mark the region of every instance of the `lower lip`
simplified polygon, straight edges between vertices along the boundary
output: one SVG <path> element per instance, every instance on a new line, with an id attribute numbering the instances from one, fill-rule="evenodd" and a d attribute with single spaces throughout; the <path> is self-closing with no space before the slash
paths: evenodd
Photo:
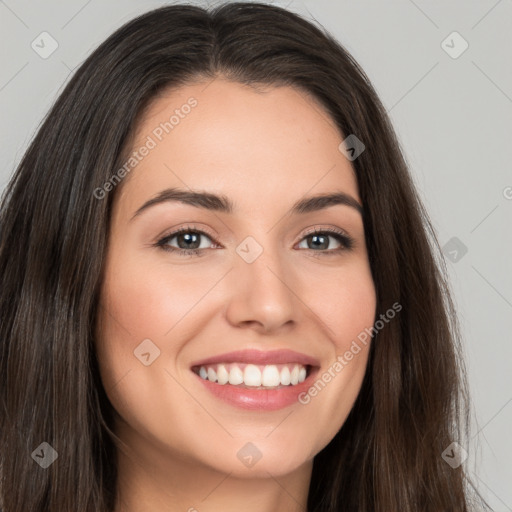
<path id="1" fill-rule="evenodd" d="M 318 369 L 313 369 L 304 381 L 296 385 L 291 385 L 276 389 L 254 389 L 244 388 L 227 384 L 222 385 L 203 379 L 198 375 L 194 373 L 210 393 L 233 406 L 248 410 L 272 411 L 282 409 L 298 402 L 298 396 L 309 388 Z"/>

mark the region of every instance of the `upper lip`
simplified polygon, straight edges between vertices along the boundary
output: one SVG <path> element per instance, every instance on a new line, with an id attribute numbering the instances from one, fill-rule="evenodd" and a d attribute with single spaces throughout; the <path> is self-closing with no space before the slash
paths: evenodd
<path id="1" fill-rule="evenodd" d="M 264 351 L 249 349 L 245 349 L 217 355 L 196 361 L 190 366 L 203 366 L 221 363 L 233 363 L 238 362 L 242 363 L 262 365 L 292 363 L 298 363 L 304 365 L 321 366 L 318 360 L 310 356 L 290 350 L 284 349 L 269 351 Z"/>

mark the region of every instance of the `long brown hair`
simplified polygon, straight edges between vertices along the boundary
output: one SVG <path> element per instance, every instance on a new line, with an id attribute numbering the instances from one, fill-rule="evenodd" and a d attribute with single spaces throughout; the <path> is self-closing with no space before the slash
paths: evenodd
<path id="1" fill-rule="evenodd" d="M 115 504 L 117 470 L 111 421 L 112 409 L 100 381 L 93 341 L 112 201 L 116 189 L 100 200 L 95 192 L 110 180 L 125 160 L 127 147 L 141 114 L 160 91 L 220 75 L 254 87 L 260 84 L 294 86 L 318 99 L 344 135 L 355 134 L 367 148 L 353 163 L 364 208 L 364 227 L 372 273 L 377 293 L 377 317 L 398 301 L 403 310 L 374 335 L 364 382 L 352 411 L 337 435 L 315 458 L 308 500 L 308 511 L 459 512 L 470 510 L 470 484 L 463 464 L 453 469 L 441 455 L 454 440 L 463 446 L 469 430 L 469 404 L 458 329 L 436 237 L 410 177 L 403 154 L 385 110 L 367 76 L 342 45 L 326 31 L 280 7 L 246 2 L 224 4 L 209 11 L 195 6 L 171 5 L 148 12 L 123 25 L 85 60 L 48 113 L 5 190 L 0 213 L 0 316 L 0 502 L 4 512 L 112 512 Z M 34 450 L 48 450 L 47 442 L 59 456 L 47 469 L 35 463 Z"/>

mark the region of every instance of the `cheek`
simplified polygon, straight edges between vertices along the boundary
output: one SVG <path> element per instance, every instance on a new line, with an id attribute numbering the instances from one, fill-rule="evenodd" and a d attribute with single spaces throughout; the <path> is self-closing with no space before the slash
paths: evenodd
<path id="1" fill-rule="evenodd" d="M 373 325 L 375 319 L 376 295 L 374 284 L 369 267 L 362 263 L 340 271 L 337 276 L 331 275 L 327 278 L 318 281 L 318 287 L 309 287 L 308 295 L 313 308 L 326 328 L 326 334 L 337 354 L 345 351 L 361 332 Z"/>
<path id="2" fill-rule="evenodd" d="M 102 382 L 108 397 L 114 408 L 125 423 L 150 437 L 160 439 L 175 439 L 187 437 L 186 425 L 175 421 L 173 411 L 185 409 L 183 404 L 190 404 L 190 396 L 182 386 L 176 384 L 171 375 L 175 375 L 173 363 L 181 349 L 194 334 L 195 322 L 190 323 L 194 307 L 210 287 L 212 281 L 199 272 L 194 277 L 177 269 L 171 272 L 169 266 L 144 262 L 138 258 L 119 258 L 119 263 L 112 264 L 113 258 L 107 262 L 97 333 L 96 348 Z M 138 357 L 142 345 L 145 353 L 149 351 L 151 360 L 157 350 L 158 356 L 147 367 Z M 197 415 L 199 420 L 205 420 L 194 410 L 190 413 Z M 148 344 L 147 339 L 155 345 Z"/>
<path id="3" fill-rule="evenodd" d="M 150 264 L 134 259 L 125 261 L 110 270 L 104 288 L 104 302 L 115 322 L 110 322 L 115 330 L 124 330 L 133 343 L 147 338 L 158 340 L 164 339 L 185 318 L 192 314 L 194 308 L 215 281 L 212 272 L 200 272 L 194 273 L 182 271 L 179 267 L 172 270 L 164 264 Z"/>
<path id="4" fill-rule="evenodd" d="M 154 262 L 135 253 L 116 248 L 107 259 L 104 283 L 102 289 L 96 347 L 105 388 L 114 387 L 125 374 L 135 375 L 143 366 L 136 356 L 144 348 L 144 353 L 150 350 L 159 356 L 148 368 L 158 368 L 169 363 L 173 366 L 182 349 L 201 329 L 201 323 L 195 320 L 200 316 L 204 319 L 207 300 L 202 300 L 215 283 L 225 274 L 226 269 L 207 265 L 193 271 L 177 264 L 173 266 L 161 261 Z"/>
<path id="5" fill-rule="evenodd" d="M 331 440 L 344 423 L 359 393 L 366 370 L 371 341 L 370 333 L 375 320 L 376 296 L 374 284 L 369 267 L 363 264 L 354 266 L 339 273 L 339 277 L 319 280 L 317 288 L 309 288 L 308 300 L 312 310 L 316 311 L 329 341 L 330 358 L 325 361 L 311 386 L 299 399 L 313 430 L 315 424 L 325 427 L 318 434 L 313 452 L 318 452 Z"/>

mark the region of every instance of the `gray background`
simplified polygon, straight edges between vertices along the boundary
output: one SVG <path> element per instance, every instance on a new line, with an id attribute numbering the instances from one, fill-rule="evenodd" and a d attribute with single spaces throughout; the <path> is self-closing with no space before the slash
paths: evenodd
<path id="1" fill-rule="evenodd" d="M 484 495 L 496 511 L 512 511 L 512 441 L 512 388 L 511 384 L 512 336 L 512 238 L 511 234 L 512 206 L 511 138 L 512 132 L 512 0 L 434 2 L 417 0 L 381 1 L 288 0 L 274 3 L 286 7 L 325 27 L 347 48 L 366 71 L 391 116 L 416 183 L 430 214 L 445 252 L 464 337 L 474 411 L 471 444 L 465 445 L 470 457 L 464 462 Z M 3 189 L 42 119 L 79 64 L 91 51 L 118 27 L 136 15 L 167 2 L 123 0 L 84 0 L 35 2 L 0 0 L 0 31 L 2 38 L 0 81 L 2 160 L 0 190 Z M 39 35 L 46 30 L 59 44 L 58 48 L 45 60 L 31 47 L 33 41 L 42 45 Z M 469 46 L 459 56 L 465 40 Z M 47 38 L 43 46 L 48 50 L 51 44 Z M 451 34 L 456 30 L 464 40 Z M 203 6 L 206 2 L 188 2 Z"/>

